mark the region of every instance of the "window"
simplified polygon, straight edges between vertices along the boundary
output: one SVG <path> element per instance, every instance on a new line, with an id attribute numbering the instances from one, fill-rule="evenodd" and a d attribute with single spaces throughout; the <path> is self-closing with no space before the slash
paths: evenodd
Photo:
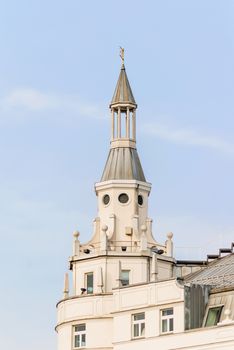
<path id="1" fill-rule="evenodd" d="M 106 206 L 110 201 L 110 197 L 107 193 L 106 196 L 105 194 L 103 198 L 103 202 Z"/>
<path id="2" fill-rule="evenodd" d="M 141 207 L 143 204 L 143 196 L 142 195 L 138 195 L 138 203 Z"/>
<path id="3" fill-rule="evenodd" d="M 89 272 L 91 273 L 86 273 L 85 276 L 85 282 L 86 286 L 87 294 L 92 294 L 93 292 L 93 272 Z"/>
<path id="4" fill-rule="evenodd" d="M 125 193 L 121 193 L 123 194 L 120 194 L 118 198 L 120 203 L 124 204 L 128 202 L 129 200 L 129 198 L 127 194 Z"/>
<path id="5" fill-rule="evenodd" d="M 161 331 L 162 333 L 166 333 L 173 332 L 174 324 L 173 308 L 169 308 L 167 309 L 161 310 Z"/>
<path id="6" fill-rule="evenodd" d="M 128 270 L 121 270 L 121 282 L 122 286 L 128 286 L 129 284 L 129 275 L 130 271 Z"/>
<path id="7" fill-rule="evenodd" d="M 85 347 L 86 345 L 86 324 L 79 324 L 74 326 L 74 348 L 78 348 Z"/>
<path id="8" fill-rule="evenodd" d="M 145 313 L 138 313 L 133 315 L 132 316 L 132 338 L 137 338 L 144 337 L 145 333 Z"/>
<path id="9" fill-rule="evenodd" d="M 206 320 L 205 327 L 214 326 L 219 322 L 223 306 L 217 306 L 219 307 L 215 307 L 209 308 Z"/>

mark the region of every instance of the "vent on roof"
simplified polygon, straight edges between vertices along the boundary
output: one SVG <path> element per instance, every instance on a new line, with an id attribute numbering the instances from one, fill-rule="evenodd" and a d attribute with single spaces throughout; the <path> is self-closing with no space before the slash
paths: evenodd
<path id="1" fill-rule="evenodd" d="M 219 254 L 208 254 L 207 257 L 207 261 L 214 260 L 219 258 L 225 255 L 232 254 L 234 249 L 234 242 L 231 243 L 231 248 L 220 248 L 219 250 Z"/>
<path id="2" fill-rule="evenodd" d="M 232 253 L 232 249 L 228 248 L 220 248 L 219 251 L 219 256 L 221 256 L 223 254 L 228 254 Z"/>
<path id="3" fill-rule="evenodd" d="M 207 261 L 213 260 L 218 258 L 220 256 L 216 254 L 208 254 L 207 257 Z"/>

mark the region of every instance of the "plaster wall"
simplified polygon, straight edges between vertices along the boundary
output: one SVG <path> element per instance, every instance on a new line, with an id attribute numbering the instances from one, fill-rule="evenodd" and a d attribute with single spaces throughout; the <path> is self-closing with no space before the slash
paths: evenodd
<path id="1" fill-rule="evenodd" d="M 96 317 L 100 317 L 110 315 L 113 309 L 113 298 L 111 294 L 105 295 L 87 295 L 74 298 L 67 299 L 60 302 L 57 307 L 58 313 L 58 319 L 57 321 L 58 325 L 75 320 L 79 320 Z"/>
<path id="2" fill-rule="evenodd" d="M 127 288 L 117 289 L 113 291 L 115 301 L 114 306 L 115 307 L 114 312 L 117 312 L 129 310 L 135 310 L 139 308 L 150 307 L 154 305 L 166 305 L 177 302 L 184 302 L 184 289 L 177 284 L 176 280 L 173 279 L 168 281 L 152 283 L 135 286 L 131 286 Z"/>
<path id="3" fill-rule="evenodd" d="M 93 271 L 94 279 L 94 293 L 99 293 L 98 286 L 98 271 L 101 266 L 102 271 L 103 283 L 103 292 L 111 292 L 113 288 L 119 287 L 120 283 L 119 278 L 119 269 L 126 270 L 130 270 L 130 284 L 145 283 L 149 280 L 149 276 L 148 257 L 140 256 L 118 256 L 114 257 L 104 256 L 103 257 L 99 256 L 98 258 L 93 259 L 79 260 L 73 264 L 73 291 L 74 295 L 81 295 L 81 288 L 85 288 L 85 274 Z"/>
<path id="4" fill-rule="evenodd" d="M 195 330 L 186 332 L 176 333 L 165 335 L 160 335 L 151 337 L 147 337 L 147 329 L 146 332 L 146 337 L 142 339 L 132 340 L 128 340 L 126 339 L 122 341 L 115 340 L 113 344 L 115 350 L 141 350 L 146 348 L 150 350 L 156 349 L 165 350 L 233 350 L 234 348 L 234 325 L 227 326 L 222 327 L 202 328 Z"/>
<path id="5" fill-rule="evenodd" d="M 68 323 L 60 325 L 57 329 L 58 335 L 58 350 L 70 350 L 74 349 L 73 338 L 73 327 L 80 323 L 86 323 L 86 349 L 113 349 L 112 340 L 112 331 L 113 333 L 112 318 L 100 318 L 98 319 L 85 319 L 82 321 L 75 321 Z"/>
<path id="6" fill-rule="evenodd" d="M 132 247 L 127 249 L 131 252 L 134 247 L 134 242 L 139 239 L 139 234 L 135 230 L 132 235 L 126 235 L 126 227 L 130 227 L 133 228 L 133 216 L 135 215 L 139 216 L 139 218 L 137 230 L 140 230 L 141 225 L 145 224 L 148 214 L 148 198 L 149 190 L 137 185 L 136 181 L 119 181 L 119 183 L 114 186 L 103 186 L 103 188 L 98 189 L 98 216 L 100 219 L 100 226 L 101 228 L 104 224 L 108 226 L 108 236 L 110 240 L 114 245 L 116 250 L 121 250 L 121 247 L 126 243 L 127 247 Z M 118 198 L 121 193 L 126 193 L 129 197 L 129 201 L 123 204 L 119 202 Z M 103 196 L 107 194 L 110 196 L 110 201 L 106 206 L 103 202 Z M 143 195 L 143 205 L 138 205 L 138 195 Z M 113 222 L 110 218 L 111 214 L 115 214 L 115 228 L 113 231 Z"/>
<path id="7" fill-rule="evenodd" d="M 175 304 L 164 304 L 164 305 L 138 309 L 127 312 L 120 314 L 114 315 L 114 332 L 113 343 L 129 342 L 129 341 L 137 343 L 140 339 L 132 340 L 132 315 L 139 312 L 145 312 L 145 338 L 158 337 L 161 333 L 161 310 L 167 308 L 173 307 L 174 315 L 174 334 L 176 333 L 183 332 L 184 328 L 184 323 L 182 315 L 183 315 L 183 303 L 179 303 Z M 150 339 L 149 342 L 150 345 Z"/>
<path id="8" fill-rule="evenodd" d="M 57 328 L 58 336 L 58 350 L 72 350 L 73 332 L 73 326 L 80 323 L 86 323 L 86 349 L 141 350 L 145 348 L 151 349 L 170 350 L 229 350 L 234 349 L 234 324 L 229 324 L 206 328 L 201 328 L 184 332 L 184 288 L 178 284 L 174 278 L 170 280 L 125 287 L 118 289 L 114 289 L 113 293 L 98 295 L 84 295 L 64 300 L 58 304 L 58 324 Z M 145 334 L 144 338 L 138 339 L 132 339 L 132 318 L 134 313 L 145 312 Z M 174 321 L 174 331 L 170 334 L 161 334 L 161 309 L 173 307 Z M 232 306 L 232 294 L 227 292 L 219 295 L 211 295 L 210 305 L 214 305 L 225 300 Z"/>
<path id="9" fill-rule="evenodd" d="M 129 311 L 129 314 L 136 312 L 140 309 L 145 308 L 160 307 L 164 305 L 170 305 L 174 303 L 183 304 L 184 295 L 184 291 L 182 287 L 177 285 L 176 280 L 171 280 L 169 281 L 155 283 L 151 283 L 134 286 L 125 287 L 113 290 L 113 293 L 104 294 L 80 295 L 82 296 L 73 297 L 60 301 L 57 306 L 58 312 L 58 325 L 75 320 L 85 319 L 95 317 L 109 316 L 114 317 L 118 317 L 119 313 Z M 183 313 L 181 310 L 181 318 L 183 318 Z"/>
<path id="10" fill-rule="evenodd" d="M 164 260 L 157 259 L 158 267 L 158 279 L 169 279 L 173 277 L 173 264 Z"/>

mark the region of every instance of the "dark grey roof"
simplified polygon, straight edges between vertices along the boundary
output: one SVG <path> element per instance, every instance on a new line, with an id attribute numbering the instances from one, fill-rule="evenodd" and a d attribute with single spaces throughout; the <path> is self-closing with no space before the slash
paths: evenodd
<path id="1" fill-rule="evenodd" d="M 234 287 L 234 253 L 218 259 L 208 264 L 207 268 L 204 269 L 189 276 L 185 279 L 188 282 L 196 284 L 202 284 L 211 285 L 216 288 L 229 287 Z"/>
<path id="2" fill-rule="evenodd" d="M 129 103 L 136 104 L 130 85 L 128 79 L 125 69 L 124 64 L 121 69 L 119 77 L 115 90 L 111 103 L 111 104 L 122 103 Z"/>
<path id="3" fill-rule="evenodd" d="M 132 179 L 145 182 L 146 181 L 140 161 L 138 154 L 136 149 L 125 147 L 117 147 L 119 148 L 114 148 L 110 150 L 101 181 L 116 180 L 132 180 Z"/>

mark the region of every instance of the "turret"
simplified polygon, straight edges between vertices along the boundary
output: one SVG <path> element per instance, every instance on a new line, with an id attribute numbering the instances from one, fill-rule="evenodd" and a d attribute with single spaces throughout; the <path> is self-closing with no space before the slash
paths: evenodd
<path id="1" fill-rule="evenodd" d="M 82 243 L 81 239 L 82 235 L 77 230 L 73 234 L 72 255 L 69 260 L 69 267 L 71 271 L 70 284 L 67 273 L 64 280 L 63 299 L 57 304 L 58 310 L 58 322 L 57 326 L 59 350 L 68 350 L 77 348 L 98 349 L 112 349 L 115 341 L 115 333 L 121 326 L 127 329 L 122 334 L 132 334 L 142 335 L 135 326 L 139 327 L 139 323 L 134 323 L 134 329 L 129 321 L 135 322 L 135 315 L 140 315 L 140 324 L 144 325 L 144 309 L 152 306 L 154 299 L 164 301 L 162 288 L 157 289 L 156 284 L 162 279 L 164 280 L 173 276 L 173 270 L 174 260 L 172 256 L 173 249 L 172 234 L 168 234 L 166 245 L 159 245 L 154 239 L 152 233 L 152 220 L 148 216 L 148 200 L 151 189 L 151 184 L 147 182 L 141 165 L 136 146 L 136 113 L 137 105 L 127 75 L 124 63 L 124 52 L 121 48 L 122 64 L 117 84 L 110 104 L 111 138 L 109 153 L 100 182 L 95 184 L 95 191 L 97 198 L 98 210 L 97 215 L 93 222 L 93 235 L 87 243 Z M 128 322 L 122 325 L 122 318 L 128 312 Z M 166 284 L 166 294 L 174 290 Z M 120 338 L 119 344 L 124 344 L 125 338 Z M 115 324 L 116 315 L 120 315 L 118 320 Z M 178 304 L 178 292 L 175 300 Z"/>
<path id="2" fill-rule="evenodd" d="M 73 255 L 70 260 L 70 266 L 73 271 L 73 287 L 75 294 L 90 294 L 110 292 L 113 288 L 129 284 L 144 282 L 150 280 L 157 280 L 161 274 L 158 265 L 158 260 L 155 256 L 151 264 L 149 260 L 156 254 L 167 254 L 167 248 L 154 240 L 152 233 L 152 220 L 148 215 L 148 200 L 151 189 L 151 184 L 147 182 L 141 165 L 136 146 L 136 112 L 137 106 L 127 75 L 124 63 L 123 49 L 121 52 L 122 64 L 114 94 L 110 104 L 111 138 L 109 153 L 100 182 L 95 184 L 95 191 L 97 196 L 98 212 L 93 222 L 93 236 L 85 245 L 80 243 L 78 230 L 74 232 Z M 167 245 L 170 256 L 172 251 L 172 242 L 168 238 Z M 170 276 L 172 271 L 167 269 Z M 137 272 L 140 267 L 141 273 Z"/>
<path id="3" fill-rule="evenodd" d="M 124 62 L 124 51 L 121 49 L 122 64 L 119 76 L 112 100 L 110 104 L 111 124 L 111 135 L 110 150 L 100 183 L 96 183 L 95 188 L 98 200 L 98 219 L 100 226 L 107 225 L 108 250 L 136 252 L 141 250 L 142 224 L 146 227 L 144 234 L 147 247 L 157 244 L 152 237 L 151 228 L 151 221 L 148 217 L 148 199 L 151 188 L 151 184 L 147 182 L 143 171 L 136 147 L 136 113 L 137 105 L 128 79 Z"/>

